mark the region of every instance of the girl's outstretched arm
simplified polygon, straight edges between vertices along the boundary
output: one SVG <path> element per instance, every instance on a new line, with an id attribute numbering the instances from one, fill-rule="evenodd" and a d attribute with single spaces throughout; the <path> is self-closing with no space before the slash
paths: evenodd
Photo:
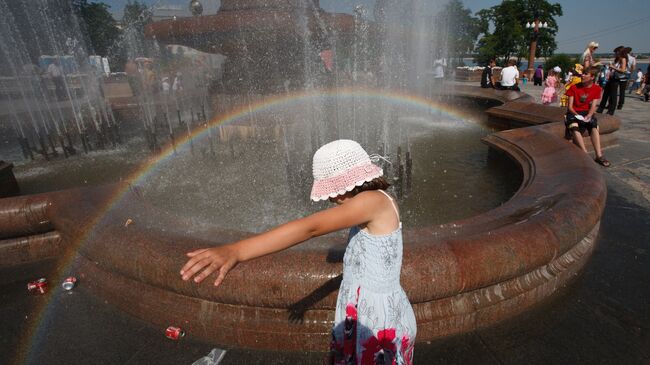
<path id="1" fill-rule="evenodd" d="M 279 251 L 314 237 L 320 236 L 325 234 L 371 221 L 386 201 L 380 193 L 370 191 L 363 192 L 335 207 L 314 214 L 307 217 L 295 220 L 258 235 L 228 245 L 196 250 L 186 254 L 190 258 L 180 271 L 183 280 L 188 280 L 193 277 L 195 282 L 199 283 L 214 272 L 219 272 L 213 285 L 218 286 L 224 279 L 228 271 L 238 263 Z"/>

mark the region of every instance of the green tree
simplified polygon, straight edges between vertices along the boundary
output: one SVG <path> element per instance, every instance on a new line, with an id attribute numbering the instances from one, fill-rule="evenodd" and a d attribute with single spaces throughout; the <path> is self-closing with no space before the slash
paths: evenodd
<path id="1" fill-rule="evenodd" d="M 102 3 L 88 2 L 88 0 L 72 0 L 72 6 L 74 11 L 80 21 L 80 25 L 86 39 L 88 45 L 90 45 L 95 54 L 105 57 L 109 55 L 109 50 L 114 43 L 119 39 L 120 33 L 115 20 L 110 13 L 107 5 Z"/>
<path id="2" fill-rule="evenodd" d="M 478 37 L 482 30 L 479 18 L 472 16 L 471 10 L 464 7 L 461 0 L 450 0 L 443 9 L 437 16 L 437 23 L 446 31 L 439 33 L 444 37 L 439 44 L 447 45 L 450 53 L 450 58 L 456 58 L 460 64 L 463 56 L 473 51 Z"/>
<path id="3" fill-rule="evenodd" d="M 129 0 L 124 8 L 123 16 L 122 20 L 125 26 L 130 27 L 135 27 L 139 29 L 143 35 L 144 33 L 144 27 L 148 24 L 153 21 L 153 14 L 150 8 L 146 4 L 142 3 L 137 0 L 131 1 Z"/>
<path id="4" fill-rule="evenodd" d="M 556 54 L 546 59 L 544 63 L 544 70 L 547 75 L 549 70 L 558 65 L 561 69 L 563 74 L 574 68 L 575 64 L 579 63 L 579 57 L 572 57 L 566 54 L 559 53 L 561 54 Z"/>
<path id="5" fill-rule="evenodd" d="M 562 15 L 562 8 L 560 4 L 552 4 L 545 0 L 503 0 L 501 4 L 478 12 L 480 31 L 483 35 L 477 44 L 475 61 L 479 63 L 486 63 L 489 58 L 496 57 L 505 61 L 511 57 L 523 58 L 528 54 L 530 42 L 534 34 L 533 30 L 525 28 L 526 22 L 531 22 L 536 17 L 542 21 L 548 23 L 548 27 L 539 31 L 537 40 L 536 55 L 543 57 L 551 56 L 557 47 L 555 40 L 558 28 L 555 17 Z"/>

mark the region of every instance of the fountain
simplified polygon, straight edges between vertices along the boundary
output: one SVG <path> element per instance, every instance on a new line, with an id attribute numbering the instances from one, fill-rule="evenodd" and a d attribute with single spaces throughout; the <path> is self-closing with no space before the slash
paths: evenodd
<path id="1" fill-rule="evenodd" d="M 463 85 L 438 91 L 422 76 L 434 52 L 444 46 L 427 36 L 427 18 L 417 17 L 407 26 L 395 21 L 427 10 L 427 1 L 393 5 L 378 0 L 372 22 L 364 8 L 355 8 L 355 15 L 326 13 L 316 1 L 223 1 L 216 15 L 202 15 L 197 0 L 191 1 L 195 16 L 155 22 L 145 30 L 158 49 L 169 42 L 226 55 L 223 79 L 208 81 L 186 69 L 182 74 L 189 90 L 171 95 L 147 89 L 131 97 L 133 107 L 116 111 L 115 124 L 105 99 L 68 97 L 71 120 L 79 121 L 78 138 L 99 141 L 111 125 L 118 125 L 124 146 L 116 149 L 121 165 L 111 168 L 110 153 L 89 155 L 116 176 L 103 186 L 95 181 L 52 192 L 34 184 L 31 191 L 44 193 L 0 199 L 0 254 L 4 267 L 57 256 L 60 276 L 72 272 L 80 278 L 79 288 L 159 327 L 175 322 L 187 330 L 188 337 L 221 345 L 272 350 L 323 351 L 327 348 L 344 248 L 340 234 L 322 237 L 283 252 L 239 265 L 218 290 L 181 281 L 177 273 L 191 248 L 227 243 L 321 207 L 307 203 L 311 155 L 318 146 L 334 138 L 353 138 L 392 161 L 386 166 L 400 200 L 406 226 L 402 284 L 412 302 L 418 322 L 418 340 L 425 341 L 486 326 L 517 314 L 550 296 L 582 269 L 594 248 L 606 195 L 603 177 L 589 158 L 562 140 L 561 109 L 533 104 L 528 95 Z M 48 110 L 27 102 L 26 111 L 12 113 L 17 137 L 27 124 L 33 132 L 27 140 L 42 141 L 41 153 L 49 159 L 46 125 L 51 130 Z M 609 135 L 619 127 L 617 119 L 602 117 L 601 133 Z M 3 53 L 11 66 L 25 59 L 8 52 Z M 86 138 L 81 123 L 99 126 Z M 18 37 L 1 37 L 3 49 Z M 137 163 L 125 164 L 122 149 Z M 100 174 L 78 171 L 84 180 Z M 21 87 L 20 101 L 27 100 L 26 87 Z M 480 157 L 463 163 L 467 155 Z M 284 334 L 280 345 L 275 337 Z"/>

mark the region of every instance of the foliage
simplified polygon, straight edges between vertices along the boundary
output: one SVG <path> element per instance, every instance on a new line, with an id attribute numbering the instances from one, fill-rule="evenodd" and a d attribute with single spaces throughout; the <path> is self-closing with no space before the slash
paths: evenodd
<path id="1" fill-rule="evenodd" d="M 456 58 L 458 63 L 462 63 L 462 57 L 467 54 L 473 51 L 478 36 L 481 32 L 480 22 L 479 19 L 471 15 L 471 10 L 464 7 L 461 0 L 450 0 L 438 15 L 436 23 L 441 25 L 441 29 L 446 30 L 440 34 L 444 39 L 439 40 L 437 44 L 448 45 L 451 58 Z"/>
<path id="2" fill-rule="evenodd" d="M 147 5 L 136 0 L 132 1 L 128 1 L 124 8 L 124 13 L 122 21 L 124 28 L 124 45 L 127 49 L 128 57 L 133 58 L 140 57 L 144 55 L 150 54 L 153 49 L 150 41 L 146 40 L 144 36 L 144 30 L 145 26 L 153 21 L 153 14 L 151 10 Z"/>
<path id="3" fill-rule="evenodd" d="M 556 54 L 546 59 L 543 66 L 546 76 L 549 70 L 556 66 L 559 66 L 564 74 L 573 68 L 576 63 L 580 63 L 578 57 L 572 57 L 566 54 Z"/>
<path id="4" fill-rule="evenodd" d="M 481 64 L 486 63 L 490 58 L 495 57 L 504 61 L 513 57 L 521 58 L 527 56 L 531 39 L 534 37 L 534 30 L 525 28 L 526 22 L 531 22 L 536 18 L 548 23 L 548 28 L 540 29 L 537 40 L 536 55 L 543 57 L 551 56 L 557 47 L 555 40 L 558 28 L 555 17 L 562 15 L 562 8 L 560 4 L 552 4 L 545 0 L 503 0 L 501 4 L 478 12 L 480 32 L 484 35 L 478 42 L 476 49 L 478 53 L 474 60 Z"/>
<path id="5" fill-rule="evenodd" d="M 122 21 L 125 27 L 137 27 L 144 35 L 144 27 L 148 24 L 153 21 L 153 14 L 150 8 L 145 4 L 141 3 L 137 0 L 132 1 L 128 1 L 124 8 L 124 13 Z"/>
<path id="6" fill-rule="evenodd" d="M 109 52 L 109 48 L 118 40 L 120 33 L 115 20 L 110 13 L 106 4 L 93 2 L 89 3 L 88 0 L 72 0 L 72 7 L 80 22 L 81 28 L 86 38 L 87 44 L 90 45 L 95 54 L 106 57 Z"/>

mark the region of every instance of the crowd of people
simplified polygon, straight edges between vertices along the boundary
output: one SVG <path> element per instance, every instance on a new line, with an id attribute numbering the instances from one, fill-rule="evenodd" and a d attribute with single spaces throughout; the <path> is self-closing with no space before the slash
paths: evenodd
<path id="1" fill-rule="evenodd" d="M 554 104 L 559 102 L 561 106 L 568 106 L 568 99 L 567 92 L 572 86 L 580 83 L 584 72 L 592 67 L 596 67 L 597 73 L 594 82 L 603 89 L 596 113 L 602 113 L 606 110 L 607 114 L 614 115 L 615 111 L 622 109 L 625 103 L 625 96 L 634 93 L 646 101 L 650 100 L 649 65 L 645 72 L 637 66 L 636 59 L 630 47 L 620 46 L 614 49 L 614 59 L 605 65 L 594 58 L 594 53 L 599 47 L 599 43 L 591 41 L 587 46 L 580 58 L 580 63 L 575 64 L 573 68 L 565 72 L 557 65 L 545 71 L 543 65 L 538 65 L 532 76 L 534 85 L 544 86 L 541 99 L 543 104 Z M 503 90 L 519 90 L 520 81 L 525 83 L 526 75 L 520 75 L 514 59 L 507 61 L 507 66 L 501 70 L 501 80 L 495 80 L 494 71 L 496 60 L 492 58 L 484 68 L 481 80 L 481 86 L 485 88 L 493 88 Z"/>
<path id="2" fill-rule="evenodd" d="M 139 64 L 133 60 L 129 60 L 125 66 L 125 70 L 129 84 L 134 95 L 138 95 L 144 91 L 151 94 L 159 94 L 168 95 L 183 92 L 184 86 L 181 72 L 172 73 L 171 83 L 169 76 L 159 76 L 154 69 L 153 62 L 149 60 L 145 60 Z"/>
<path id="3" fill-rule="evenodd" d="M 566 133 L 565 137 L 571 140 L 583 150 L 587 152 L 582 135 L 589 134 L 595 154 L 595 162 L 607 168 L 611 164 L 604 156 L 601 149 L 598 125 L 596 114 L 601 114 L 606 111 L 608 115 L 614 115 L 615 111 L 622 109 L 625 103 L 625 95 L 634 92 L 648 102 L 650 98 L 650 64 L 644 73 L 637 65 L 636 59 L 630 47 L 618 46 L 613 51 L 614 59 L 605 65 L 594 58 L 594 53 L 599 47 L 599 43 L 591 41 L 587 46 L 580 58 L 580 63 L 576 63 L 562 78 L 562 69 L 558 66 L 552 66 L 546 76 L 542 64 L 536 68 L 532 76 L 535 86 L 544 86 L 541 96 L 541 103 L 548 105 L 558 103 L 568 109 L 565 118 Z M 497 60 L 491 59 L 483 70 L 480 87 L 519 91 L 520 74 L 514 59 L 510 59 L 501 71 L 501 81 L 496 81 L 494 74 Z"/>

